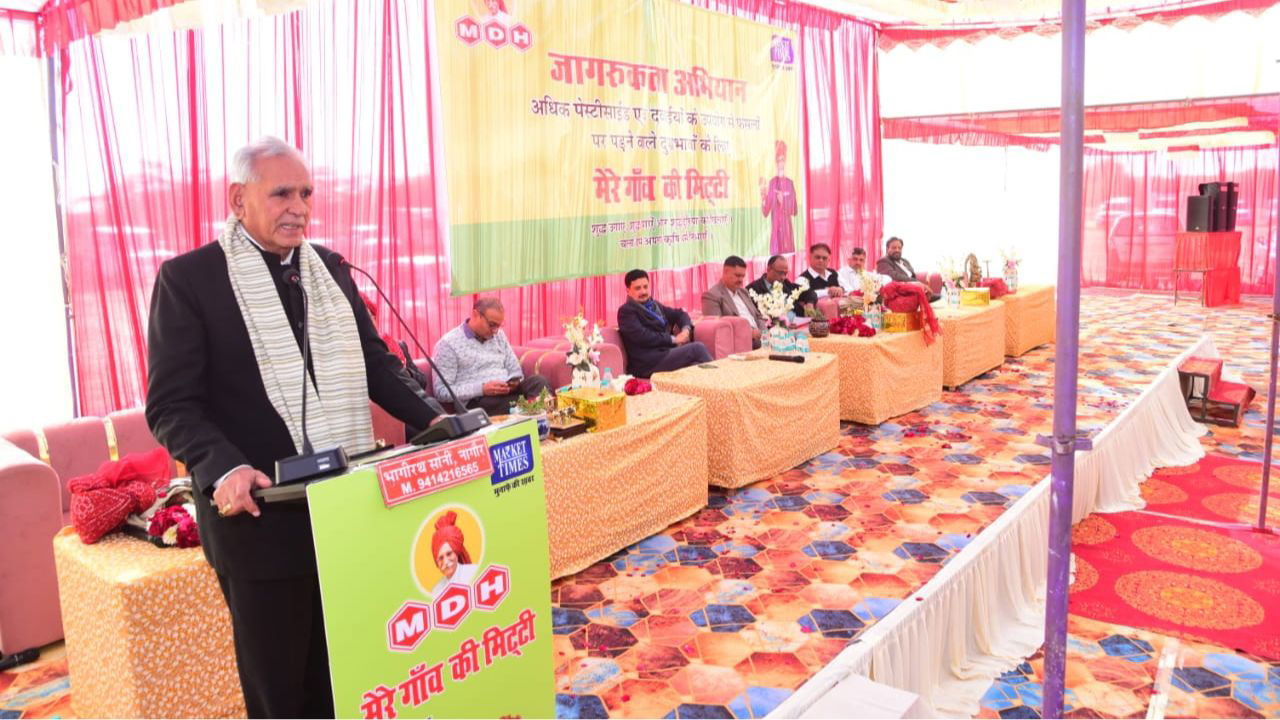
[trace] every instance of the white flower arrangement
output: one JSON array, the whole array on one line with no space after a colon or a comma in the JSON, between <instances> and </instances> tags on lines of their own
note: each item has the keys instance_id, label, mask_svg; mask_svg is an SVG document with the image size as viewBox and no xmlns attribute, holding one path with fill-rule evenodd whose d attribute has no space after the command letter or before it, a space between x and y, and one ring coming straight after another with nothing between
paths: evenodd
<instances>
[{"instance_id":1,"label":"white flower arrangement","mask_svg":"<svg viewBox=\"0 0 1280 720\"><path fill-rule=\"evenodd\" d=\"M795 301L802 293L808 289L808 282L806 278L801 277L796 287L792 292L784 294L782 282L774 282L769 293L759 294L752 290L748 289L748 293L762 313L776 323L793 309Z\"/></svg>"},{"instance_id":2,"label":"white flower arrangement","mask_svg":"<svg viewBox=\"0 0 1280 720\"><path fill-rule=\"evenodd\" d=\"M1001 249L1000 253L1005 269L1016 269L1022 260L1015 246L1007 249Z\"/></svg>"},{"instance_id":3,"label":"white flower arrangement","mask_svg":"<svg viewBox=\"0 0 1280 720\"><path fill-rule=\"evenodd\" d=\"M944 256L938 262L939 273L942 277L945 286L949 289L954 289L963 285L966 276L963 267L957 265L956 260L950 256Z\"/></svg>"},{"instance_id":4,"label":"white flower arrangement","mask_svg":"<svg viewBox=\"0 0 1280 720\"><path fill-rule=\"evenodd\" d=\"M881 276L864 271L859 272L864 312L873 304L875 303L881 289Z\"/></svg>"},{"instance_id":5,"label":"white flower arrangement","mask_svg":"<svg viewBox=\"0 0 1280 720\"><path fill-rule=\"evenodd\" d=\"M586 321L581 312L564 324L565 332L564 338L569 341L571 348L567 356L567 364L573 368L570 388L595 387L600 386L600 374L597 364L601 355L593 347L604 342L598 324L593 324L589 333Z\"/></svg>"}]
</instances>

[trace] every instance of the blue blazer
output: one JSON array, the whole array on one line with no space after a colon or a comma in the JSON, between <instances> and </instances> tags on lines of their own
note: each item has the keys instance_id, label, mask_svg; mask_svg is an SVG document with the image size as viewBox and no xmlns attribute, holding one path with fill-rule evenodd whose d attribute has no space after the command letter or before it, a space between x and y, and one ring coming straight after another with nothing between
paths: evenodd
<instances>
[{"instance_id":1,"label":"blue blazer","mask_svg":"<svg viewBox=\"0 0 1280 720\"><path fill-rule=\"evenodd\" d=\"M637 377L649 378L653 369L674 346L671 336L692 325L689 315L681 309L667 307L655 301L659 312L663 316L661 320L639 303L629 299L617 311L619 330L627 356L627 372Z\"/></svg>"}]
</instances>

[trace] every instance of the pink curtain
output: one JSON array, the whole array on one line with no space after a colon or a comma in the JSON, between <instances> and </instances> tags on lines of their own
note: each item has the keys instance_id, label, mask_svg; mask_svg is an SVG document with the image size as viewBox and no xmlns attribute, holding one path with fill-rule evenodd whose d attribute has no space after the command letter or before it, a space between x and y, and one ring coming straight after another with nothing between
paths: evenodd
<instances>
[{"instance_id":1,"label":"pink curtain","mask_svg":"<svg viewBox=\"0 0 1280 720\"><path fill-rule=\"evenodd\" d=\"M1084 186L1084 263L1082 279L1084 285L1172 291L1175 233L1185 228L1186 197L1197 193L1200 182L1231 181L1239 183L1237 230L1242 233L1240 265L1242 293L1269 294L1274 291L1274 256L1277 234L1277 147L1257 147L1208 149L1193 153L1138 152L1128 153L1086 152ZM1183 287L1199 289L1198 279Z\"/></svg>"},{"instance_id":2,"label":"pink curtain","mask_svg":"<svg viewBox=\"0 0 1280 720\"><path fill-rule=\"evenodd\" d=\"M39 14L11 9L0 8L0 55L35 56L40 55L39 32Z\"/></svg>"},{"instance_id":3,"label":"pink curtain","mask_svg":"<svg viewBox=\"0 0 1280 720\"><path fill-rule=\"evenodd\" d=\"M380 0L333 0L282 16L138 38L88 37L71 43L63 54L63 184L81 412L99 414L144 402L147 312L153 280L161 261L213 240L226 217L225 180L230 153L259 135L275 134L298 145L310 161L318 187L310 235L376 275L426 345L466 317L474 297L450 297L448 260L436 223L426 16L430 4ZM809 136L809 240L864 245L874 254L882 218L873 28L816 10L790 19L801 27L805 121ZM561 320L583 310L588 318L611 323L625 293L620 276L604 276L514 288L498 292L507 308L507 331L514 343L561 332ZM720 279L719 258L702 266L653 273L657 296L664 302L697 310L702 291ZM389 313L379 306L379 328L397 338L404 336ZM752 274L763 271L763 258L749 259Z\"/></svg>"}]
</instances>

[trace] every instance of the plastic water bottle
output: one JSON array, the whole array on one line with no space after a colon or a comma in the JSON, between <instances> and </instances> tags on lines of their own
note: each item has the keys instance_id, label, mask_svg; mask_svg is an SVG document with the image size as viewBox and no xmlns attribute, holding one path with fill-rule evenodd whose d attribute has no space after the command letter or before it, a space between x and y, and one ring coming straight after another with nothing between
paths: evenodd
<instances>
[{"instance_id":1,"label":"plastic water bottle","mask_svg":"<svg viewBox=\"0 0 1280 720\"><path fill-rule=\"evenodd\" d=\"M612 384L613 376L611 368L605 368L601 385L602 389L612 389Z\"/></svg>"}]
</instances>

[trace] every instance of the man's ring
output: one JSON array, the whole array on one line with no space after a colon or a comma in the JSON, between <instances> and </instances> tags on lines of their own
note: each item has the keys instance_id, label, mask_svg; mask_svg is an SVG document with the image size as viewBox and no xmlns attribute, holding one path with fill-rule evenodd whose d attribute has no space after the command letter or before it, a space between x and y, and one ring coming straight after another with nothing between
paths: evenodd
<instances>
[{"instance_id":1,"label":"man's ring","mask_svg":"<svg viewBox=\"0 0 1280 720\"><path fill-rule=\"evenodd\" d=\"M218 511L220 516L226 516L230 512L234 504L228 503L219 507Z\"/></svg>"}]
</instances>

